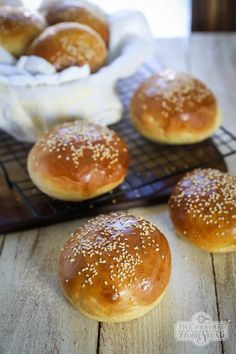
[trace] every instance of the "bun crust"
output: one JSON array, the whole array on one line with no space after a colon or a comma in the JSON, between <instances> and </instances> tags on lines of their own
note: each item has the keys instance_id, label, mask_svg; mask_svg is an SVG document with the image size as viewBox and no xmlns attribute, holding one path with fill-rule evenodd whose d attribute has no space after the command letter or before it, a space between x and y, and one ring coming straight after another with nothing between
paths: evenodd
<instances>
[{"instance_id":1,"label":"bun crust","mask_svg":"<svg viewBox=\"0 0 236 354\"><path fill-rule=\"evenodd\" d=\"M39 189L50 196L58 199L70 201L79 201L92 198L105 193L113 189L117 186L122 183L127 173L128 165L128 153L126 145L115 132L107 128L79 121L58 125L36 143L31 150L28 157L28 171L32 180Z\"/></svg>"},{"instance_id":2,"label":"bun crust","mask_svg":"<svg viewBox=\"0 0 236 354\"><path fill-rule=\"evenodd\" d=\"M103 64L104 66L107 56L107 50L104 42L98 34L89 27L78 23L69 22L67 23L60 23L49 27L43 31L40 36L35 39L28 50L28 55L34 55L42 57L54 65L59 71L71 66L83 66L84 64L88 64L92 72L97 71Z\"/></svg>"},{"instance_id":3,"label":"bun crust","mask_svg":"<svg viewBox=\"0 0 236 354\"><path fill-rule=\"evenodd\" d=\"M61 285L68 300L86 316L99 321L110 322L121 322L140 317L152 309L162 298L168 286L171 270L171 256L169 246L165 237L155 226L144 220L124 213L112 213L107 215L101 215L88 221L81 227L73 233L61 252L59 263L59 273Z\"/></svg>"},{"instance_id":4,"label":"bun crust","mask_svg":"<svg viewBox=\"0 0 236 354\"><path fill-rule=\"evenodd\" d=\"M0 46L1 46L15 56L18 57L25 53L27 49L30 44L46 27L46 22L44 18L41 14L37 12L33 12L23 7L4 6L0 6Z\"/></svg>"},{"instance_id":5,"label":"bun crust","mask_svg":"<svg viewBox=\"0 0 236 354\"><path fill-rule=\"evenodd\" d=\"M86 1L72 0L64 0L53 3L46 11L46 17L50 25L62 22L77 22L86 25L90 27L100 35L107 45L108 44L109 36L109 27L107 17L105 13L97 6Z\"/></svg>"},{"instance_id":6,"label":"bun crust","mask_svg":"<svg viewBox=\"0 0 236 354\"><path fill-rule=\"evenodd\" d=\"M169 200L169 206L170 216L175 227L177 234L198 247L210 252L228 252L236 250L236 177L221 172L213 169L197 169L192 172L188 173L176 186Z\"/></svg>"},{"instance_id":7,"label":"bun crust","mask_svg":"<svg viewBox=\"0 0 236 354\"><path fill-rule=\"evenodd\" d=\"M220 123L220 117L216 99L213 94L203 83L187 74L177 72L170 70L166 70L151 77L144 81L135 93L131 101L130 107L131 119L134 125L141 134L150 139L161 143L172 144L186 144L195 143L203 140L210 136L218 127Z\"/></svg>"}]
</instances>

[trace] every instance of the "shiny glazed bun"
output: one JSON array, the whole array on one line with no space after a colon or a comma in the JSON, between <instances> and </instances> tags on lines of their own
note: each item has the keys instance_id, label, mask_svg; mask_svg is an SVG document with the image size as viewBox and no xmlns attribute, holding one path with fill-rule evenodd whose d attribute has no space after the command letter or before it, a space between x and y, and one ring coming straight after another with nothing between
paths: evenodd
<instances>
[{"instance_id":1,"label":"shiny glazed bun","mask_svg":"<svg viewBox=\"0 0 236 354\"><path fill-rule=\"evenodd\" d=\"M31 150L28 157L28 171L32 180L39 189L50 196L63 200L72 201L79 201L91 198L106 193L122 183L126 175L128 167L128 154L127 147L118 135L113 131L107 128L80 121L58 125L36 143Z\"/></svg>"},{"instance_id":2,"label":"shiny glazed bun","mask_svg":"<svg viewBox=\"0 0 236 354\"><path fill-rule=\"evenodd\" d=\"M184 144L195 143L203 140L210 136L216 130L220 123L220 117L216 99L211 91L202 83L188 74L176 72L172 70L166 70L151 77L144 81L135 93L131 101L130 107L131 119L134 125L141 134L150 139L161 143L172 144Z\"/></svg>"},{"instance_id":3,"label":"shiny glazed bun","mask_svg":"<svg viewBox=\"0 0 236 354\"><path fill-rule=\"evenodd\" d=\"M37 12L33 12L23 7L4 6L0 6L0 46L7 50L13 55L18 57L25 53L29 45L42 31L46 26L46 22L43 16Z\"/></svg>"},{"instance_id":4,"label":"shiny glazed bun","mask_svg":"<svg viewBox=\"0 0 236 354\"><path fill-rule=\"evenodd\" d=\"M54 3L47 9L45 14L49 24L51 25L62 22L77 22L82 24L87 25L97 32L103 39L107 45L108 44L109 34L109 29L107 17L105 13L101 8L96 5L86 1L74 0L62 0Z\"/></svg>"},{"instance_id":5,"label":"shiny glazed bun","mask_svg":"<svg viewBox=\"0 0 236 354\"><path fill-rule=\"evenodd\" d=\"M188 173L176 186L170 198L169 203L170 216L176 229L177 234L197 246L209 252L228 252L236 250L236 177L227 174L214 169L197 169L192 172Z\"/></svg>"},{"instance_id":6,"label":"shiny glazed bun","mask_svg":"<svg viewBox=\"0 0 236 354\"><path fill-rule=\"evenodd\" d=\"M107 50L104 42L98 34L89 27L78 23L69 22L67 23L61 23L51 26L44 30L39 37L37 37L31 45L28 51L28 55L34 55L42 57L54 65L58 71L71 66L81 66L85 64L89 65L92 72L97 70L105 63L107 55Z\"/></svg>"},{"instance_id":7,"label":"shiny glazed bun","mask_svg":"<svg viewBox=\"0 0 236 354\"><path fill-rule=\"evenodd\" d=\"M144 220L124 213L112 213L107 215L101 215L88 221L81 227L73 233L61 252L59 264L59 271L60 281L65 295L70 302L86 316L99 321L110 322L120 322L134 319L142 316L152 309L161 300L168 286L171 270L171 256L169 246L165 237L155 226Z\"/></svg>"}]
</instances>

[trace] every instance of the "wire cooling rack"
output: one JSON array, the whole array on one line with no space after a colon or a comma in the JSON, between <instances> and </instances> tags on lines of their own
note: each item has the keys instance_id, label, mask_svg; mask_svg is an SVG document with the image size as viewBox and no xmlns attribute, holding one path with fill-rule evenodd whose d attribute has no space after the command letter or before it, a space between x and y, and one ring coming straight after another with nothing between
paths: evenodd
<instances>
[{"instance_id":1,"label":"wire cooling rack","mask_svg":"<svg viewBox=\"0 0 236 354\"><path fill-rule=\"evenodd\" d=\"M175 146L162 145L151 142L140 136L130 123L128 105L134 91L143 80L155 72L155 67L150 64L144 64L134 76L119 82L117 88L124 107L124 114L123 119L112 127L125 141L128 146L130 158L130 165L128 174L123 184L111 192L91 200L77 203L62 202L51 198L40 192L33 184L29 178L26 167L27 155L31 145L18 142L4 132L0 131L0 163L5 181L5 190L0 190L0 232L9 232L15 230L37 227L104 212L166 201L173 186L185 172L200 166L204 167L209 166L218 168L225 171L226 167L223 158L236 153L236 138L222 126L212 138L198 144Z\"/></svg>"}]
</instances>

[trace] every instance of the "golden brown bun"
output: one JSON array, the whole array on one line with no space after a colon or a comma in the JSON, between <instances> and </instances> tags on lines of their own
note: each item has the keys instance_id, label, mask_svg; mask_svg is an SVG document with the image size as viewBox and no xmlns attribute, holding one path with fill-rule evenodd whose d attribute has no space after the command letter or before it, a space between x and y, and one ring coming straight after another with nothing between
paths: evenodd
<instances>
[{"instance_id":1,"label":"golden brown bun","mask_svg":"<svg viewBox=\"0 0 236 354\"><path fill-rule=\"evenodd\" d=\"M220 123L220 117L216 99L213 94L203 83L187 74L176 72L172 70L166 70L149 78L144 82L141 85L135 93L131 101L130 107L131 119L134 125L141 134L150 139L161 143L172 144L186 144L195 143L203 140L210 136L218 127Z\"/></svg>"},{"instance_id":2,"label":"golden brown bun","mask_svg":"<svg viewBox=\"0 0 236 354\"><path fill-rule=\"evenodd\" d=\"M110 322L120 322L134 319L142 316L152 309L160 300L166 291L169 282L171 270L171 256L169 246L165 237L155 226L144 220L124 213L113 213L106 215L101 215L88 221L81 227L73 233L61 252L59 264L59 272L60 280L64 293L68 300L86 316L99 321Z\"/></svg>"},{"instance_id":3,"label":"golden brown bun","mask_svg":"<svg viewBox=\"0 0 236 354\"><path fill-rule=\"evenodd\" d=\"M197 169L185 175L176 186L169 201L170 216L176 229L177 234L199 247L210 252L228 252L236 250L236 177L221 172L213 169Z\"/></svg>"},{"instance_id":4,"label":"golden brown bun","mask_svg":"<svg viewBox=\"0 0 236 354\"><path fill-rule=\"evenodd\" d=\"M105 62L107 57L107 50L104 42L98 34L89 27L78 23L69 22L67 23L61 23L51 26L44 30L39 37L34 40L28 51L28 55L34 55L42 57L54 65L57 70L62 70L68 67L76 65L81 66L85 64L89 65L92 72L94 72L100 68Z\"/></svg>"},{"instance_id":5,"label":"golden brown bun","mask_svg":"<svg viewBox=\"0 0 236 354\"><path fill-rule=\"evenodd\" d=\"M28 157L28 171L32 180L39 189L50 196L63 200L72 201L79 201L92 198L110 191L123 182L127 172L128 166L128 154L127 147L118 135L113 131L107 128L80 121L77 121L58 125L36 143L31 150Z\"/></svg>"},{"instance_id":6,"label":"golden brown bun","mask_svg":"<svg viewBox=\"0 0 236 354\"><path fill-rule=\"evenodd\" d=\"M46 26L46 22L43 16L37 12L33 12L23 7L4 6L0 6L0 46L7 50L13 55L18 57L25 53L27 49L30 44L43 30Z\"/></svg>"},{"instance_id":7,"label":"golden brown bun","mask_svg":"<svg viewBox=\"0 0 236 354\"><path fill-rule=\"evenodd\" d=\"M108 44L109 36L109 29L107 17L105 13L97 6L88 2L77 0L64 0L53 3L46 11L46 17L50 25L62 22L77 22L82 24L87 25L97 32L103 39L107 45Z\"/></svg>"}]
</instances>

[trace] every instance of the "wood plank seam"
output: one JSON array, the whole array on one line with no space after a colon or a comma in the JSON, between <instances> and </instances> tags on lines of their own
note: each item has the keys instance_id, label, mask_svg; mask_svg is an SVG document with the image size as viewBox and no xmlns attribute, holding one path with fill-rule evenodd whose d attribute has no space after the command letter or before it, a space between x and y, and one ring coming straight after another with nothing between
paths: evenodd
<instances>
[{"instance_id":1,"label":"wood plank seam","mask_svg":"<svg viewBox=\"0 0 236 354\"><path fill-rule=\"evenodd\" d=\"M101 329L102 324L100 321L98 324L98 330L97 345L97 349L96 353L99 354L100 350L100 343Z\"/></svg>"},{"instance_id":2,"label":"wood plank seam","mask_svg":"<svg viewBox=\"0 0 236 354\"><path fill-rule=\"evenodd\" d=\"M216 303L217 313L218 321L221 321L220 311L218 297L218 293L216 281L216 275L214 261L214 257L212 253L209 255L211 256L211 260L213 273L214 285L215 293ZM220 332L221 342L220 340L221 344L221 348L222 354L224 354L224 348L222 339L222 335Z\"/></svg>"},{"instance_id":3,"label":"wood plank seam","mask_svg":"<svg viewBox=\"0 0 236 354\"><path fill-rule=\"evenodd\" d=\"M34 254L37 248L39 241L41 229L38 229L37 232L35 239L32 245L31 249L29 253L29 255L26 262L28 263L28 261L30 261Z\"/></svg>"},{"instance_id":4,"label":"wood plank seam","mask_svg":"<svg viewBox=\"0 0 236 354\"><path fill-rule=\"evenodd\" d=\"M5 243L6 235L2 235L2 242L0 244L0 256L1 256L3 249Z\"/></svg>"}]
</instances>

